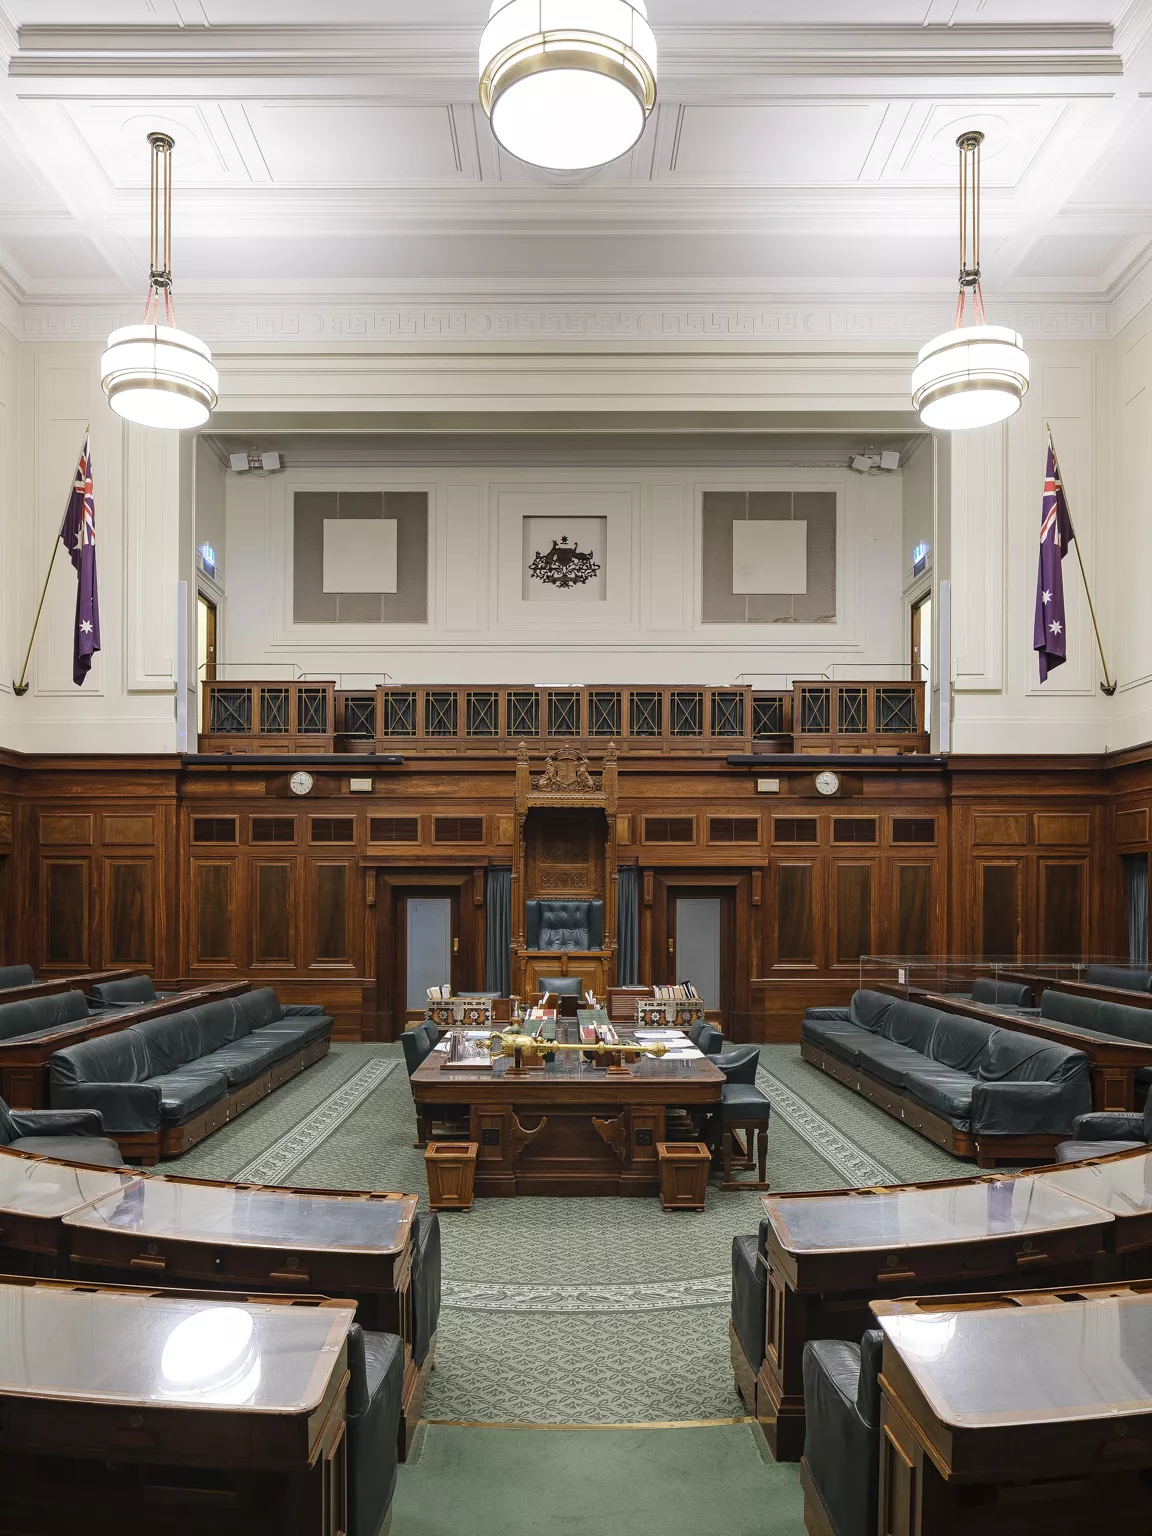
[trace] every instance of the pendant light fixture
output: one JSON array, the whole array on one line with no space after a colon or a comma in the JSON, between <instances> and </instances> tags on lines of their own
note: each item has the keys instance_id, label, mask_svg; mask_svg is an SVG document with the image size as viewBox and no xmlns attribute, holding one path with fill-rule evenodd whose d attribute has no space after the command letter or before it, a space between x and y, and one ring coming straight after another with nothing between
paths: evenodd
<instances>
[{"instance_id":1,"label":"pendant light fixture","mask_svg":"<svg viewBox=\"0 0 1152 1536\"><path fill-rule=\"evenodd\" d=\"M657 99L657 47L643 0L494 0L480 46L480 99L499 144L520 160L554 171L581 170L601 166L627 153L640 138Z\"/></svg>"},{"instance_id":2,"label":"pendant light fixture","mask_svg":"<svg viewBox=\"0 0 1152 1536\"><path fill-rule=\"evenodd\" d=\"M204 424L217 403L219 382L209 348L196 337L176 328L172 292L171 229L173 139L163 132L148 134L151 153L150 279L143 324L119 329L110 334L101 365L101 384L113 410L124 419L146 426L179 430Z\"/></svg>"},{"instance_id":3,"label":"pendant light fixture","mask_svg":"<svg viewBox=\"0 0 1152 1536\"><path fill-rule=\"evenodd\" d=\"M960 284L954 329L932 340L921 350L912 379L912 401L925 427L944 430L959 430L993 424L1012 416L1019 409L1029 384L1029 366L1021 335L1012 329L987 324L981 287L980 246L980 185L982 132L969 130L956 140L960 156ZM974 325L963 325L968 292L973 296Z\"/></svg>"}]
</instances>

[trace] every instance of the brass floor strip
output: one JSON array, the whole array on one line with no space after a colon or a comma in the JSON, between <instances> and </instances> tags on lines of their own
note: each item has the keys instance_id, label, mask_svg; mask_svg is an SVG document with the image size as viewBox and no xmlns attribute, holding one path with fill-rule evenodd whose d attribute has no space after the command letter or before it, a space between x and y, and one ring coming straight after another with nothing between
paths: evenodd
<instances>
[{"instance_id":1,"label":"brass floor strip","mask_svg":"<svg viewBox=\"0 0 1152 1536\"><path fill-rule=\"evenodd\" d=\"M574 1423L558 1424L545 1424L530 1422L494 1422L441 1419L423 1419L419 1421L421 1425L441 1427L458 1427L480 1429L559 1431L602 1431L687 1429L748 1424L756 1422L750 1415L715 1419L655 1422L651 1421L602 1424Z\"/></svg>"}]
</instances>

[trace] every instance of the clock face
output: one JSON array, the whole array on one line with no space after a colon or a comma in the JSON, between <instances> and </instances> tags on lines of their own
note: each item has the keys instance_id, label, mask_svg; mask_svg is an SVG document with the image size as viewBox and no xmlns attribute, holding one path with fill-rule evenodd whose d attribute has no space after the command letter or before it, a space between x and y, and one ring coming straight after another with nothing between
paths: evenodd
<instances>
[{"instance_id":1,"label":"clock face","mask_svg":"<svg viewBox=\"0 0 1152 1536\"><path fill-rule=\"evenodd\" d=\"M840 778L835 772L825 771L816 776L815 785L818 792L825 796L832 796L838 793L840 786Z\"/></svg>"},{"instance_id":2,"label":"clock face","mask_svg":"<svg viewBox=\"0 0 1152 1536\"><path fill-rule=\"evenodd\" d=\"M290 789L297 795L307 795L312 790L314 782L312 775L304 771L296 771L290 779Z\"/></svg>"}]
</instances>

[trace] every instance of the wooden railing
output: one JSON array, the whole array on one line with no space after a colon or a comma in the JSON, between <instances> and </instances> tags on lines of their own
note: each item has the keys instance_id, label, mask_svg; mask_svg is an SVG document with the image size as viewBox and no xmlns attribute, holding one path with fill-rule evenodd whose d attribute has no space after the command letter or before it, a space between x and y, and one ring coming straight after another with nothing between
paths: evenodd
<instances>
[{"instance_id":1,"label":"wooden railing","mask_svg":"<svg viewBox=\"0 0 1152 1536\"><path fill-rule=\"evenodd\" d=\"M372 690L337 691L334 683L203 683L205 729L200 738L201 752L364 752L432 755L445 752L486 755L514 750L522 741L543 751L567 742L594 756L614 742L622 755L723 755L750 751L859 754L928 752L923 682L900 681L851 683L816 680L795 683L790 691L761 691L746 687L516 687L378 686Z\"/></svg>"}]
</instances>

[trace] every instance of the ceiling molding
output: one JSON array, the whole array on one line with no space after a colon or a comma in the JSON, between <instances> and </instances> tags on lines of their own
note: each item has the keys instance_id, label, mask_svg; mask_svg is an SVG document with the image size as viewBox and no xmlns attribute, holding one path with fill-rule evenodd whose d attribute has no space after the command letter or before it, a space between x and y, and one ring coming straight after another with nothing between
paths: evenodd
<instances>
[{"instance_id":1,"label":"ceiling molding","mask_svg":"<svg viewBox=\"0 0 1152 1536\"><path fill-rule=\"evenodd\" d=\"M1152 250L1145 260L1133 273L1112 300L1112 332L1116 335L1152 301Z\"/></svg>"},{"instance_id":2,"label":"ceiling molding","mask_svg":"<svg viewBox=\"0 0 1152 1536\"><path fill-rule=\"evenodd\" d=\"M27 25L21 28L9 74L19 81L82 75L91 80L120 79L162 72L166 78L357 75L402 76L423 73L438 80L475 79L480 26L474 27L308 25L180 27L170 25L128 26ZM757 75L853 77L863 75L1104 77L1121 76L1125 64L1111 26L1104 24L973 24L917 26L857 23L830 28L788 25L661 27L660 68L665 80Z\"/></svg>"},{"instance_id":3,"label":"ceiling molding","mask_svg":"<svg viewBox=\"0 0 1152 1536\"><path fill-rule=\"evenodd\" d=\"M542 346L561 351L569 347L679 348L699 346L741 349L782 342L853 349L890 346L899 351L916 351L930 336L950 327L954 307L948 302L890 303L820 300L787 302L711 303L693 300L645 304L634 301L482 303L291 302L182 303L179 320L214 347L247 352L291 343L310 348L389 348L512 350ZM139 320L139 305L25 303L21 308L19 336L26 341L101 342L111 329ZM1104 341L1113 333L1108 305L998 301L996 320L1016 327L1028 338Z\"/></svg>"}]
</instances>

